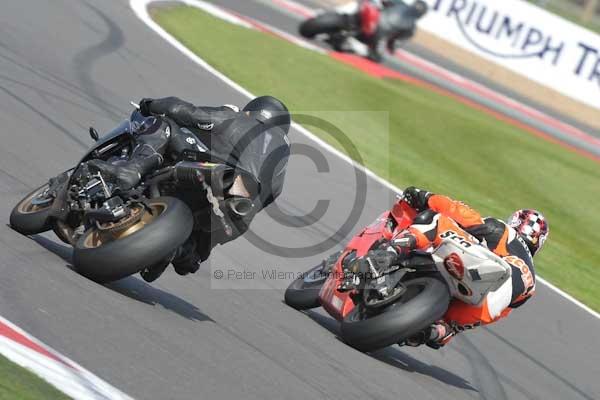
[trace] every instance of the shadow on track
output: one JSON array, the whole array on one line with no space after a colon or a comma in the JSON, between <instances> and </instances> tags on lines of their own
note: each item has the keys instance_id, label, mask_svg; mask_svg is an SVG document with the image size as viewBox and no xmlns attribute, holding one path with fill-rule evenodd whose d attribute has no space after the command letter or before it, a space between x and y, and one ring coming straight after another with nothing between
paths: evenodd
<instances>
[{"instance_id":1,"label":"shadow on track","mask_svg":"<svg viewBox=\"0 0 600 400\"><path fill-rule=\"evenodd\" d=\"M441 382L468 391L480 392L470 384L471 383L461 377L447 370L433 365L429 365L412 357L411 356L395 347L388 347L369 354L370 356L389 365L403 370L407 372L416 373L428 376Z\"/></svg>"},{"instance_id":2,"label":"shadow on track","mask_svg":"<svg viewBox=\"0 0 600 400\"><path fill-rule=\"evenodd\" d=\"M303 312L314 321L333 334L341 341L342 341L339 335L340 333L340 326L339 322L329 316L318 313L312 310L308 310Z\"/></svg>"},{"instance_id":3,"label":"shadow on track","mask_svg":"<svg viewBox=\"0 0 600 400\"><path fill-rule=\"evenodd\" d=\"M121 295L129 298L152 306L159 305L187 319L198 321L213 321L210 317L203 313L195 306L177 296L152 286L140 279L131 276L124 279L104 285L103 286ZM72 248L53 241L43 236L35 235L31 239L49 251L55 254L67 262L67 268L74 270L72 263Z\"/></svg>"},{"instance_id":4,"label":"shadow on track","mask_svg":"<svg viewBox=\"0 0 600 400\"><path fill-rule=\"evenodd\" d=\"M148 284L142 280L134 277L129 277L119 281L103 285L106 287L122 295L149 305L154 305L158 304L165 308L178 314L188 319L198 321L213 321L210 317L203 313L195 306L177 296L154 287Z\"/></svg>"},{"instance_id":5,"label":"shadow on track","mask_svg":"<svg viewBox=\"0 0 600 400\"><path fill-rule=\"evenodd\" d=\"M38 244L59 257L68 263L67 266L69 269L74 270L72 263L72 255L73 251L71 247L66 246L60 243L55 242L51 240L46 237L39 235L34 235L29 237Z\"/></svg>"},{"instance_id":6,"label":"shadow on track","mask_svg":"<svg viewBox=\"0 0 600 400\"><path fill-rule=\"evenodd\" d=\"M457 375L442 368L424 363L414 358L395 347L390 346L372 353L367 354L371 357L389 365L407 372L416 373L428 376L441 382L464 390L479 392L476 388L472 386L469 382ZM339 336L339 324L335 319L308 309L305 314L314 321L333 334L341 341L342 340Z\"/></svg>"}]
</instances>

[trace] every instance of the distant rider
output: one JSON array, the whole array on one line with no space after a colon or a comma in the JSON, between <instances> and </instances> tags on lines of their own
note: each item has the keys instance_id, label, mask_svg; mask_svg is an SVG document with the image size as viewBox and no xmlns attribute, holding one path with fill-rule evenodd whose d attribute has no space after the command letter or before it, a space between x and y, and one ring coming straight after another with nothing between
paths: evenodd
<instances>
[{"instance_id":1,"label":"distant rider","mask_svg":"<svg viewBox=\"0 0 600 400\"><path fill-rule=\"evenodd\" d=\"M377 25L375 30L371 30L363 23L363 38L369 47L369 58L379 63L382 59L381 49L384 44L390 53L394 53L397 40L403 40L411 38L414 34L416 29L416 21L427 13L428 7L427 3L421 0L418 0L409 5L404 0L371 0L381 11Z\"/></svg>"}]
</instances>

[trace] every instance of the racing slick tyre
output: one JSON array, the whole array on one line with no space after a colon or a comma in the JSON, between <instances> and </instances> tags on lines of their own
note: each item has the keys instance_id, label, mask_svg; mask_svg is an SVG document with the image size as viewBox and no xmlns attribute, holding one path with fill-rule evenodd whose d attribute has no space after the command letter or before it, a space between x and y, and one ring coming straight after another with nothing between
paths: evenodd
<instances>
[{"instance_id":1,"label":"racing slick tyre","mask_svg":"<svg viewBox=\"0 0 600 400\"><path fill-rule=\"evenodd\" d=\"M191 210L184 202L172 197L160 197L146 201L150 211L139 205L133 210L131 215L138 214L132 223L120 222L120 226L103 229L96 227L88 229L78 240L74 245L73 262L76 272L98 283L107 283L121 279L140 271L148 266L169 258L179 246L185 242L192 232L194 219Z\"/></svg>"},{"instance_id":2,"label":"racing slick tyre","mask_svg":"<svg viewBox=\"0 0 600 400\"><path fill-rule=\"evenodd\" d=\"M49 186L45 184L30 193L15 206L10 215L10 226L16 231L25 235L32 235L42 233L48 231L52 228L49 217L52 207L53 199L44 196Z\"/></svg>"},{"instance_id":3,"label":"racing slick tyre","mask_svg":"<svg viewBox=\"0 0 600 400\"><path fill-rule=\"evenodd\" d=\"M329 12L331 13L325 13L305 21L300 25L299 31L302 36L306 38L311 39L320 34L331 34L343 30L346 26L346 16L336 13Z\"/></svg>"},{"instance_id":4,"label":"racing slick tyre","mask_svg":"<svg viewBox=\"0 0 600 400\"><path fill-rule=\"evenodd\" d=\"M308 271L290 284L285 293L284 298L286 304L298 310L305 310L320 307L319 294L320 290L327 278L327 274L325 268L325 261L322 264Z\"/></svg>"},{"instance_id":5,"label":"racing slick tyre","mask_svg":"<svg viewBox=\"0 0 600 400\"><path fill-rule=\"evenodd\" d=\"M434 278L419 278L404 282L407 289L404 295L395 302L385 308L376 315L365 313L363 307L355 307L343 320L341 326L341 336L344 341L353 347L364 352L373 351L402 341L424 329L434 322L442 318L448 308L450 300L450 294L444 282Z\"/></svg>"}]
</instances>

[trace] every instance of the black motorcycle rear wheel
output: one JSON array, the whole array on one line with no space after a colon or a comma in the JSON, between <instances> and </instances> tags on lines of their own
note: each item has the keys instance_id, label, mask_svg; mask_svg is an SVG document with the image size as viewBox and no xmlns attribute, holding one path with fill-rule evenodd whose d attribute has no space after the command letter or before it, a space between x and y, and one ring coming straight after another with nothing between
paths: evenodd
<instances>
[{"instance_id":1,"label":"black motorcycle rear wheel","mask_svg":"<svg viewBox=\"0 0 600 400\"><path fill-rule=\"evenodd\" d=\"M178 199L170 197L161 197L147 201L152 212L136 209L143 215L135 223L123 225L119 229L108 232L93 228L85 232L74 245L73 262L76 271L82 275L99 283L105 283L121 279L140 271L149 266L167 258L181 245L187 240L193 230L193 214L187 205Z\"/></svg>"},{"instance_id":2,"label":"black motorcycle rear wheel","mask_svg":"<svg viewBox=\"0 0 600 400\"><path fill-rule=\"evenodd\" d=\"M32 235L46 232L52 228L49 217L51 211L53 200L49 199L45 202L39 199L43 197L44 191L48 190L48 183L31 192L16 205L12 211L10 217L10 226L15 230L25 235Z\"/></svg>"},{"instance_id":3,"label":"black motorcycle rear wheel","mask_svg":"<svg viewBox=\"0 0 600 400\"><path fill-rule=\"evenodd\" d=\"M302 36L306 38L311 39L320 34L330 34L338 32L345 29L348 29L347 24L348 19L346 15L331 12L327 12L307 20L300 25L299 31Z\"/></svg>"},{"instance_id":4,"label":"black motorcycle rear wheel","mask_svg":"<svg viewBox=\"0 0 600 400\"><path fill-rule=\"evenodd\" d=\"M387 307L379 314L371 315L364 313L362 307L356 307L343 320L341 326L341 336L345 342L361 351L373 351L405 340L441 318L447 311L450 299L450 295L446 285L440 280L433 278L418 278L404 282L408 290L399 300Z\"/></svg>"}]
</instances>

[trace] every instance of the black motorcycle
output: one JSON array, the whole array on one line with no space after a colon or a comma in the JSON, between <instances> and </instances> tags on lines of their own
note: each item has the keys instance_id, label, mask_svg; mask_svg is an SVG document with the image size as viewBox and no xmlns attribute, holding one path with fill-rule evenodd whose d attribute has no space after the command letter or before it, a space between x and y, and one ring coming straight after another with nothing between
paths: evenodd
<instances>
[{"instance_id":1,"label":"black motorcycle","mask_svg":"<svg viewBox=\"0 0 600 400\"><path fill-rule=\"evenodd\" d=\"M15 206L10 217L10 227L23 234L32 235L52 230L60 239L74 248L73 263L76 271L86 277L100 283L115 281L136 273L168 257L187 240L199 218L206 218L206 214L193 212L200 204L212 211L226 232L232 231L220 207L226 189L233 181L234 168L228 165L212 162L209 150L197 139L198 151L186 150L177 160L165 161L161 168L145 176L137 186L123 190L117 183L98 172L90 172L88 160L101 160L113 163L128 160L136 145L138 136L150 131L162 130L168 136L181 128L170 119L163 117L145 117L136 109L128 119L100 139L96 129L90 128L90 135L97 142L75 167L59 175L29 194ZM186 135L193 135L192 131L186 131ZM242 209L244 204L235 204Z\"/></svg>"},{"instance_id":2,"label":"black motorcycle","mask_svg":"<svg viewBox=\"0 0 600 400\"><path fill-rule=\"evenodd\" d=\"M394 50L398 41L405 41L414 36L417 21L426 14L428 7L424 1L418 0L409 6L405 2L362 0L355 11L349 12L338 11L332 12L324 12L303 22L298 29L303 37L310 39L323 35L325 41L331 45L335 51L359 54L378 62L382 60L382 47L387 47L390 52Z\"/></svg>"}]
</instances>

